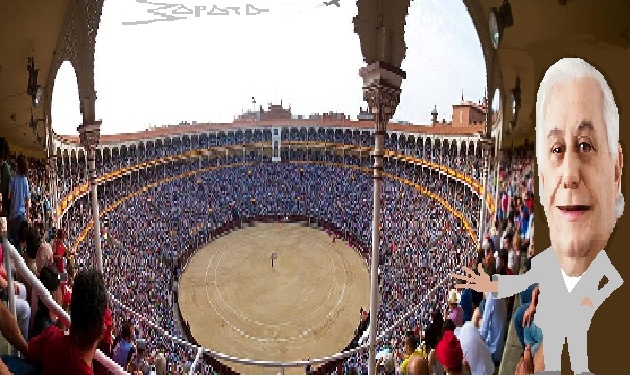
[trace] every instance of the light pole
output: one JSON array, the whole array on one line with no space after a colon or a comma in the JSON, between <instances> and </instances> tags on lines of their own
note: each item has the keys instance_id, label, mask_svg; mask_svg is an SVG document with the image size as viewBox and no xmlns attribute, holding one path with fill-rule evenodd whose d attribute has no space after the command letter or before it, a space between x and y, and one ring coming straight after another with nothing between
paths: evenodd
<instances>
[{"instance_id":1,"label":"light pole","mask_svg":"<svg viewBox=\"0 0 630 375\"><path fill-rule=\"evenodd\" d=\"M92 203L92 210L94 226L92 227L95 243L95 266L98 271L103 272L103 265L101 241L101 237L100 212L98 203L96 177L95 152L100 140L100 131L101 121L95 121L91 124L82 124L77 129L80 135L80 142L86 151L89 176L89 181Z\"/></svg>"},{"instance_id":2,"label":"light pole","mask_svg":"<svg viewBox=\"0 0 630 375\"><path fill-rule=\"evenodd\" d=\"M377 321L379 305L379 284L378 275L380 240L380 221L384 139L388 122L393 115L400 100L400 88L402 80L406 78L405 72L394 66L383 62L377 61L361 69L359 73L363 80L363 99L368 102L370 111L374 115L375 125L375 138L374 159L373 184L374 188L373 195L374 202L373 209L371 265L370 269L371 277L369 339L369 352L368 375L376 375L376 347Z\"/></svg>"}]
</instances>

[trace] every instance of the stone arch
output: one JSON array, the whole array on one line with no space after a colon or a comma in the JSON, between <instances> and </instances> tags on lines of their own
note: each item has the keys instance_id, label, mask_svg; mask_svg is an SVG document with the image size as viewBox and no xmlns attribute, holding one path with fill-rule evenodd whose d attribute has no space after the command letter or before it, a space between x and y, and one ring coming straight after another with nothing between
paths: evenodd
<instances>
[{"instance_id":1,"label":"stone arch","mask_svg":"<svg viewBox=\"0 0 630 375\"><path fill-rule=\"evenodd\" d=\"M450 140L446 139L445 138L442 142L441 152L443 156L449 156L450 146Z\"/></svg>"},{"instance_id":2,"label":"stone arch","mask_svg":"<svg viewBox=\"0 0 630 375\"><path fill-rule=\"evenodd\" d=\"M406 148L407 144L406 140L406 136L403 134L399 134L398 137L398 143L397 147L400 151L404 151Z\"/></svg>"},{"instance_id":3,"label":"stone arch","mask_svg":"<svg viewBox=\"0 0 630 375\"><path fill-rule=\"evenodd\" d=\"M450 152L451 156L455 158L458 157L458 147L456 139L451 142Z\"/></svg>"},{"instance_id":4,"label":"stone arch","mask_svg":"<svg viewBox=\"0 0 630 375\"><path fill-rule=\"evenodd\" d=\"M362 134L362 146L366 146L368 147L374 144L374 136L373 132L367 131L363 131Z\"/></svg>"},{"instance_id":5,"label":"stone arch","mask_svg":"<svg viewBox=\"0 0 630 375\"><path fill-rule=\"evenodd\" d=\"M436 138L435 137L434 142L432 149L432 157L437 157L440 155L441 147L441 143L442 143L440 138Z\"/></svg>"}]
</instances>

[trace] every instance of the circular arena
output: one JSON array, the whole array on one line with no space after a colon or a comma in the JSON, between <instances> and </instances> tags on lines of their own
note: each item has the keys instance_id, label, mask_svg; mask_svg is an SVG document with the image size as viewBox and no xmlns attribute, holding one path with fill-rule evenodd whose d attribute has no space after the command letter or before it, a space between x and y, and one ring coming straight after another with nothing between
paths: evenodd
<instances>
[{"instance_id":1,"label":"circular arena","mask_svg":"<svg viewBox=\"0 0 630 375\"><path fill-rule=\"evenodd\" d=\"M134 145L105 146L96 153L98 203L102 222L101 244L112 319L112 337L120 337L120 329L130 322L137 342L143 341L151 358L164 358L169 374L302 374L307 363L312 374L359 374L367 372L367 346L373 194L371 148L372 132L310 127L253 129L231 131L212 130L199 134L183 134L157 139L139 137ZM411 331L429 342L427 333L444 310L452 282L447 278L452 269L477 257L481 185L478 181L482 158L478 139L442 140L433 136L391 133L385 139L386 156L383 168L378 277L377 350L402 349L405 338ZM91 200L83 166L72 158L85 155L60 150L57 166L60 172L61 226L72 240L74 272L89 268L96 260ZM519 181L515 176L531 173L531 148L508 153L499 169L490 170L504 181ZM525 186L493 183L487 198L489 213L495 212L493 196ZM271 139L277 129L286 145L278 149ZM505 222L494 228L503 231Z\"/></svg>"},{"instance_id":2,"label":"circular arena","mask_svg":"<svg viewBox=\"0 0 630 375\"><path fill-rule=\"evenodd\" d=\"M203 247L191 258L181 278L178 300L183 318L190 323L192 336L203 346L240 357L281 361L303 360L308 357L320 358L343 350L356 327L356 311L369 304L369 276L364 258L341 240L334 240L325 232L299 223L255 223L248 227L228 234ZM277 254L272 264L271 254Z\"/></svg>"},{"instance_id":3,"label":"circular arena","mask_svg":"<svg viewBox=\"0 0 630 375\"><path fill-rule=\"evenodd\" d=\"M192 343L236 357L272 361L295 361L328 356L357 345L356 329L361 323L359 310L369 305L368 267L372 202L372 178L368 155L313 152L295 149L286 151L286 161L274 164L265 153L228 156L207 155L196 160L185 156L111 179L98 187L107 220L108 240L103 250L107 268L120 271L107 274L116 318L121 322L132 317L138 324L138 334L170 352L172 361L186 366L196 354L192 347L169 339L165 333L188 338ZM462 249L475 248L470 213L479 202L471 187L427 168L413 168L412 164L391 159L386 163L383 195L382 256L380 290L383 307L379 312L379 333L391 329L382 345L400 345L406 328L429 325L431 312L443 304L448 286L442 282L451 268L464 260ZM218 361L207 355L205 366L226 373L278 373L283 369L254 367ZM90 222L85 229L76 232L81 264L90 264ZM330 364L360 370L365 367L365 355L354 355L347 360ZM88 210L89 203L81 197L69 210ZM444 200L451 194L460 194L464 199L456 202ZM320 373L328 372L332 365L319 366ZM278 254L272 270L270 254ZM295 270L283 270L288 261ZM169 154L182 155L182 149ZM414 301L422 301L420 308Z\"/></svg>"}]
</instances>

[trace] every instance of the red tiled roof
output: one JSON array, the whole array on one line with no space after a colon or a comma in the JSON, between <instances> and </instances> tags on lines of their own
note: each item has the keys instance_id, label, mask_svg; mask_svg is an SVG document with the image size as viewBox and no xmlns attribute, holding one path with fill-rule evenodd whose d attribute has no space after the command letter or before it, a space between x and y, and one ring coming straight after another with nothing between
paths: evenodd
<instances>
[{"instance_id":1,"label":"red tiled roof","mask_svg":"<svg viewBox=\"0 0 630 375\"><path fill-rule=\"evenodd\" d=\"M199 133L210 131L226 131L249 128L282 127L297 127L350 128L361 130L373 130L375 126L374 121L361 121L341 119L337 120L330 119L322 120L284 120L254 121L236 121L232 123L211 123L187 125L179 125L159 127L134 133L125 133L110 135L101 135L100 144L114 144L122 142L130 142L162 137ZM423 134L453 136L469 136L484 131L484 125L474 125L463 127L455 127L448 125L437 125L433 126L421 125L409 125L390 123L387 130L412 134ZM62 142L73 143L79 143L79 137L75 135L57 135Z\"/></svg>"}]
</instances>

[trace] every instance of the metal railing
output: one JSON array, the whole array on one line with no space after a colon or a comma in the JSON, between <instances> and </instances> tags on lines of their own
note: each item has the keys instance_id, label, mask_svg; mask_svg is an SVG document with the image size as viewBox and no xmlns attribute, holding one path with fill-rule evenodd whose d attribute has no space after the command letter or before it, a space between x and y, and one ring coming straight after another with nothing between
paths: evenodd
<instances>
[{"instance_id":1,"label":"metal railing","mask_svg":"<svg viewBox=\"0 0 630 375\"><path fill-rule=\"evenodd\" d=\"M166 331L142 315L135 312L112 296L111 300L162 333L170 339L197 351L193 364L190 368L189 375L193 375L200 364L203 353L217 359L239 364L272 368L304 367L308 365L315 365L324 364L332 361L345 359L359 352L367 350L369 346L367 342L353 349L325 357L304 361L285 362L256 360L235 357L192 344L185 340L171 335ZM57 314L65 325L70 326L70 317L52 298L51 294L28 268L22 257L8 240L5 230L3 234L4 265L7 272L7 280L10 290L13 290L13 279L11 261L15 264L15 269L37 293L39 297L46 306ZM392 325L378 335L375 341L380 342L396 328L418 310L418 306L433 294L450 279L444 278L428 292L403 315ZM111 359L103 354L100 350L96 350L95 359L116 375L129 375L125 370ZM9 293L9 304L11 311L15 316L15 293ZM3 228L6 228L6 218L0 218L3 223Z\"/></svg>"},{"instance_id":2,"label":"metal railing","mask_svg":"<svg viewBox=\"0 0 630 375\"><path fill-rule=\"evenodd\" d=\"M22 257L15 248L8 240L7 231L7 219L3 216L0 220L2 227L2 245L4 257L3 261L7 276L7 280L9 289L9 307L11 312L15 317L15 293L13 293L14 284L11 264L11 260L15 266L15 270L22 276L28 286L32 287L34 292L36 292L41 301L52 311L57 315L64 325L70 327L70 316L53 299L50 293L41 282L30 270ZM105 355L100 350L96 350L94 358L110 371L113 375L130 375L121 366Z\"/></svg>"}]
</instances>

